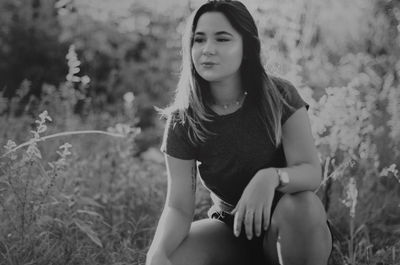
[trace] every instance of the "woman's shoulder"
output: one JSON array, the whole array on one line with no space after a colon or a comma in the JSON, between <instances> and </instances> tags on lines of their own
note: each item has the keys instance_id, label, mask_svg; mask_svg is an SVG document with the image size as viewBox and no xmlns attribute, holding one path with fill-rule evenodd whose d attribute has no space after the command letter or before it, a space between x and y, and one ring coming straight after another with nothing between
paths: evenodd
<instances>
[{"instance_id":1,"label":"woman's shoulder","mask_svg":"<svg viewBox=\"0 0 400 265\"><path fill-rule=\"evenodd\" d=\"M309 107L309 104L303 99L298 90L290 81L281 77L274 76L270 76L271 79L274 84L284 100L284 108L287 103L291 108L297 109L303 106L305 106L308 111Z\"/></svg>"},{"instance_id":2,"label":"woman's shoulder","mask_svg":"<svg viewBox=\"0 0 400 265\"><path fill-rule=\"evenodd\" d=\"M290 96L296 89L294 85L288 80L278 76L270 75L270 78L280 93L285 97Z\"/></svg>"},{"instance_id":3,"label":"woman's shoulder","mask_svg":"<svg viewBox=\"0 0 400 265\"><path fill-rule=\"evenodd\" d=\"M173 105L172 105L162 109L157 109L160 115L160 118L165 120L168 122L176 122L181 121L182 123L184 115L182 110Z\"/></svg>"},{"instance_id":4,"label":"woman's shoulder","mask_svg":"<svg viewBox=\"0 0 400 265\"><path fill-rule=\"evenodd\" d=\"M187 110L178 109L174 108L176 109L170 109L170 110L163 113L163 116L166 120L167 127L170 127L175 129L179 131L186 132L189 130L189 124L188 119L190 118L186 117L189 115Z\"/></svg>"}]
</instances>

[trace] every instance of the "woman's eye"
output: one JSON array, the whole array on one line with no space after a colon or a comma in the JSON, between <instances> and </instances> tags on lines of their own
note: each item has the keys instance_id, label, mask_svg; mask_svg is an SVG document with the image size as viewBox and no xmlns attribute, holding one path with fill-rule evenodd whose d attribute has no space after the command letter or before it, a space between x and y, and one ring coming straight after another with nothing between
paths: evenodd
<instances>
[{"instance_id":1,"label":"woman's eye","mask_svg":"<svg viewBox=\"0 0 400 265\"><path fill-rule=\"evenodd\" d=\"M229 39L218 39L219 42L225 42L229 41Z\"/></svg>"},{"instance_id":2,"label":"woman's eye","mask_svg":"<svg viewBox=\"0 0 400 265\"><path fill-rule=\"evenodd\" d=\"M194 42L199 43L203 42L204 40L199 38L196 38L195 37Z\"/></svg>"}]
</instances>

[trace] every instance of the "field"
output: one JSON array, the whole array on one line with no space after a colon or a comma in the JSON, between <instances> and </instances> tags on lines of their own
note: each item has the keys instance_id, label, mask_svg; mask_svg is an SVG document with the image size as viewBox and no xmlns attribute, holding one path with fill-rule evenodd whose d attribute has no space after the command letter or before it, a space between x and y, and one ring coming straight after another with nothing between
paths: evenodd
<instances>
[{"instance_id":1,"label":"field","mask_svg":"<svg viewBox=\"0 0 400 265\"><path fill-rule=\"evenodd\" d=\"M81 1L29 1L30 5L20 5L21 1L4 0L0 5L0 55L5 59L0 61L0 265L39 264L95 264L130 265L143 264L165 201L167 179L162 155L159 151L164 125L154 107L164 107L169 103L176 84L179 61L180 29L184 21L183 16L198 3L189 1L181 8L164 16L168 7L160 5L160 10L153 8L154 1L137 1L136 8L115 10L103 1L98 6ZM272 5L258 3L252 9L259 25L267 72L285 77L293 83L310 106L308 113L323 169L323 181L317 192L323 202L334 228L335 244L330 264L369 265L400 265L400 259L400 110L400 3L393 1L354 1L345 8L345 1L306 2L297 0L290 3L274 1ZM197 192L195 220L205 217L210 204L208 193L199 183ZM128 29L125 11L137 19L134 29ZM100 15L111 10L116 17Z\"/></svg>"}]
</instances>

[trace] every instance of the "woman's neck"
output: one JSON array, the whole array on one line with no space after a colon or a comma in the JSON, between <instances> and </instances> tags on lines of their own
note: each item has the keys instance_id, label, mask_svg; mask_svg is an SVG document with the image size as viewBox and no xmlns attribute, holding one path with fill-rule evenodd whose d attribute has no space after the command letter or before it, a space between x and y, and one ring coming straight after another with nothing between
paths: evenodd
<instances>
[{"instance_id":1,"label":"woman's neck","mask_svg":"<svg viewBox=\"0 0 400 265\"><path fill-rule=\"evenodd\" d=\"M233 79L231 82L226 81L224 82L214 82L210 84L210 89L214 104L218 105L222 105L231 104L231 103L236 101L241 98L244 92L243 88L242 88L240 80L235 80L232 83Z\"/></svg>"}]
</instances>

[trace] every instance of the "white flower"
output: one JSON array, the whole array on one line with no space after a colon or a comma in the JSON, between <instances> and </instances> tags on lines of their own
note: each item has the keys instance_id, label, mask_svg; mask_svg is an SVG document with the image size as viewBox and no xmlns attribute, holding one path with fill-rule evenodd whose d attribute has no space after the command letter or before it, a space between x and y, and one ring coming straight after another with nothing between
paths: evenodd
<instances>
[{"instance_id":1,"label":"white flower","mask_svg":"<svg viewBox=\"0 0 400 265\"><path fill-rule=\"evenodd\" d=\"M34 157L38 157L36 158L42 159L41 153L39 149L38 148L36 143L31 143L28 147L27 151L26 152L28 156L29 160L30 159Z\"/></svg>"},{"instance_id":2,"label":"white flower","mask_svg":"<svg viewBox=\"0 0 400 265\"><path fill-rule=\"evenodd\" d=\"M357 202L358 192L356 184L355 178L351 177L347 186L346 187L346 199L342 201L349 209L350 207L350 215L353 219L355 216Z\"/></svg>"},{"instance_id":3,"label":"white flower","mask_svg":"<svg viewBox=\"0 0 400 265\"><path fill-rule=\"evenodd\" d=\"M133 93L132 92L128 92L124 94L123 97L124 101L128 104L130 104L134 101L135 97Z\"/></svg>"},{"instance_id":4,"label":"white flower","mask_svg":"<svg viewBox=\"0 0 400 265\"><path fill-rule=\"evenodd\" d=\"M15 142L11 140L8 140L6 145L4 147L7 151L11 151L13 149L17 146Z\"/></svg>"},{"instance_id":5,"label":"white flower","mask_svg":"<svg viewBox=\"0 0 400 265\"><path fill-rule=\"evenodd\" d=\"M39 117L43 123L47 120L50 121L52 121L51 117L49 116L47 110L43 111L40 115L39 113Z\"/></svg>"}]
</instances>

